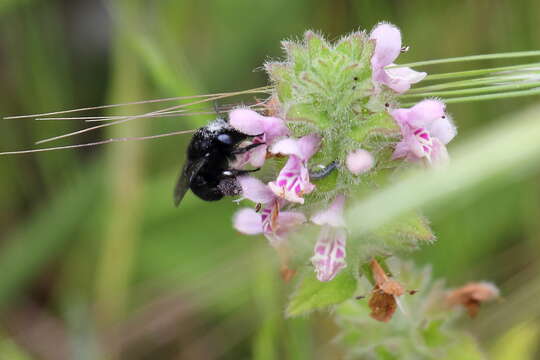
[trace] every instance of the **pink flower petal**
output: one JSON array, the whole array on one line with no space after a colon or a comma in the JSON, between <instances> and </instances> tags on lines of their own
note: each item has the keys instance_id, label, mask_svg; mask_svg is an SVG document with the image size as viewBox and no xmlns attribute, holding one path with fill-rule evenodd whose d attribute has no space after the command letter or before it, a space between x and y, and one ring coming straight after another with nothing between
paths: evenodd
<instances>
[{"instance_id":1,"label":"pink flower petal","mask_svg":"<svg viewBox=\"0 0 540 360\"><path fill-rule=\"evenodd\" d=\"M245 208L236 212L233 218L233 225L235 229L244 234L253 235L262 233L263 229L262 228L261 216L255 212L256 211L250 208Z\"/></svg>"},{"instance_id":2,"label":"pink flower petal","mask_svg":"<svg viewBox=\"0 0 540 360\"><path fill-rule=\"evenodd\" d=\"M343 210L345 202L345 196L341 195L338 195L328 208L324 210L317 213L310 218L312 222L318 225L328 225L334 227L344 227L345 225L343 214Z\"/></svg>"},{"instance_id":3,"label":"pink flower petal","mask_svg":"<svg viewBox=\"0 0 540 360\"><path fill-rule=\"evenodd\" d=\"M285 123L282 119L274 117L263 117L264 132L266 136L267 145L271 143L277 138L289 135L289 130Z\"/></svg>"},{"instance_id":4,"label":"pink flower petal","mask_svg":"<svg viewBox=\"0 0 540 360\"><path fill-rule=\"evenodd\" d=\"M257 168L261 167L264 165L266 158L268 146L266 145L261 145L249 151L249 163L253 166Z\"/></svg>"},{"instance_id":5,"label":"pink flower petal","mask_svg":"<svg viewBox=\"0 0 540 360\"><path fill-rule=\"evenodd\" d=\"M427 99L429 100L424 100L413 106L412 108L408 109L406 122L411 126L417 128L424 127L429 128L429 125L435 120L444 116L445 114L445 105L442 101L431 99Z\"/></svg>"},{"instance_id":6,"label":"pink flower petal","mask_svg":"<svg viewBox=\"0 0 540 360\"><path fill-rule=\"evenodd\" d=\"M324 282L330 281L347 265L345 260L346 254L346 230L324 227L321 231L319 238L315 246L314 255L311 259L312 264L314 265L317 278L319 281Z\"/></svg>"},{"instance_id":7,"label":"pink flower petal","mask_svg":"<svg viewBox=\"0 0 540 360\"><path fill-rule=\"evenodd\" d=\"M433 165L443 165L449 162L449 155L445 145L440 141L436 138L434 138L431 157L431 162L432 160Z\"/></svg>"},{"instance_id":8,"label":"pink flower petal","mask_svg":"<svg viewBox=\"0 0 540 360\"><path fill-rule=\"evenodd\" d=\"M241 176L237 178L242 190L242 196L256 203L268 203L272 201L275 197L273 193L270 188L258 179L250 176Z\"/></svg>"},{"instance_id":9,"label":"pink flower petal","mask_svg":"<svg viewBox=\"0 0 540 360\"><path fill-rule=\"evenodd\" d=\"M307 220L304 214L299 212L288 211L284 211L279 213L278 220L278 228L277 232L281 237L295 228L299 225L304 224Z\"/></svg>"},{"instance_id":10,"label":"pink flower petal","mask_svg":"<svg viewBox=\"0 0 540 360\"><path fill-rule=\"evenodd\" d=\"M276 154L290 155L294 155L300 158L301 156L301 151L297 140L292 138L288 138L280 140L274 143L270 150L271 153Z\"/></svg>"},{"instance_id":11,"label":"pink flower petal","mask_svg":"<svg viewBox=\"0 0 540 360\"><path fill-rule=\"evenodd\" d=\"M422 72L418 72L407 67L401 67L403 68L385 69L385 71L389 79L385 84L391 88L398 93L403 93L409 90L412 84L418 83L426 77L428 73Z\"/></svg>"},{"instance_id":12,"label":"pink flower petal","mask_svg":"<svg viewBox=\"0 0 540 360\"><path fill-rule=\"evenodd\" d=\"M245 134L253 136L264 133L264 123L263 116L252 110L244 108L239 108L234 110L229 113L229 122L232 127L241 132Z\"/></svg>"},{"instance_id":13,"label":"pink flower petal","mask_svg":"<svg viewBox=\"0 0 540 360\"><path fill-rule=\"evenodd\" d=\"M354 174L354 175L358 175L366 172L371 169L374 165L374 159L372 155L368 151L361 149L357 149L347 155L346 161L346 165L350 172Z\"/></svg>"},{"instance_id":14,"label":"pink flower petal","mask_svg":"<svg viewBox=\"0 0 540 360\"><path fill-rule=\"evenodd\" d=\"M418 72L406 67L401 68L387 69L386 66L393 65L393 61L399 56L401 49L401 34L398 28L390 24L382 24L378 25L371 33L370 38L375 40L375 48L373 56L371 60L372 70L372 77L373 81L376 85L383 84L389 87L396 92L401 93L405 92L410 89L411 84L416 83L424 79L427 74L423 72Z\"/></svg>"},{"instance_id":15,"label":"pink flower petal","mask_svg":"<svg viewBox=\"0 0 540 360\"><path fill-rule=\"evenodd\" d=\"M406 141L400 141L396 146L393 154L392 157L393 160L400 158L406 157L409 151L409 147Z\"/></svg>"},{"instance_id":16,"label":"pink flower petal","mask_svg":"<svg viewBox=\"0 0 540 360\"><path fill-rule=\"evenodd\" d=\"M309 172L306 166L306 162L294 155L290 155L287 162L278 175L276 181L270 182L268 185L277 197L293 202L303 204L304 200L302 196L311 192L312 192L316 186L310 183Z\"/></svg>"},{"instance_id":17,"label":"pink flower petal","mask_svg":"<svg viewBox=\"0 0 540 360\"><path fill-rule=\"evenodd\" d=\"M262 143L266 144L255 148L248 152L238 156L235 164L236 168L241 168L248 163L256 167L260 167L264 164L266 157L266 152L269 146L278 138L288 135L289 131L284 121L276 117L265 117L252 110L244 108L239 108L230 112L229 117L229 123L237 130L245 134L253 136L259 135L253 138L253 143Z\"/></svg>"},{"instance_id":18,"label":"pink flower petal","mask_svg":"<svg viewBox=\"0 0 540 360\"><path fill-rule=\"evenodd\" d=\"M315 134L311 134L302 137L298 141L298 145L300 149L301 156L300 157L301 159L306 160L310 159L318 150L322 139L319 135Z\"/></svg>"},{"instance_id":19,"label":"pink flower petal","mask_svg":"<svg viewBox=\"0 0 540 360\"><path fill-rule=\"evenodd\" d=\"M270 182L268 185L269 187L277 197L287 200L287 201L297 203L304 204L304 199L300 196L299 192L293 191L288 191L285 186L279 186L274 182Z\"/></svg>"},{"instance_id":20,"label":"pink flower petal","mask_svg":"<svg viewBox=\"0 0 540 360\"><path fill-rule=\"evenodd\" d=\"M313 156L317 151L319 147L321 141L321 137L315 134L311 134L303 137L297 140L292 138L287 138L276 142L272 147L270 151L275 154L293 155L303 160L307 160Z\"/></svg>"},{"instance_id":21,"label":"pink flower petal","mask_svg":"<svg viewBox=\"0 0 540 360\"><path fill-rule=\"evenodd\" d=\"M374 54L372 58L372 65L377 68L381 68L393 62L400 54L402 43L401 34L398 28L390 24L382 23L373 28L369 38L376 40Z\"/></svg>"},{"instance_id":22,"label":"pink flower petal","mask_svg":"<svg viewBox=\"0 0 540 360\"><path fill-rule=\"evenodd\" d=\"M417 161L425 158L430 164L434 164L444 162L448 160L448 154L445 145L455 137L457 131L449 116L445 114L445 104L438 100L424 100L409 109L397 109L391 112L391 114L400 126L403 139L397 145L393 155L393 159L403 157L410 161Z\"/></svg>"},{"instance_id":23,"label":"pink flower petal","mask_svg":"<svg viewBox=\"0 0 540 360\"><path fill-rule=\"evenodd\" d=\"M279 208L281 207L280 201L275 201L261 210L262 229L265 236L269 241L272 246L276 246L285 240L288 234L300 225L306 222L306 218L302 213L296 212L280 212Z\"/></svg>"},{"instance_id":24,"label":"pink flower petal","mask_svg":"<svg viewBox=\"0 0 540 360\"><path fill-rule=\"evenodd\" d=\"M447 114L445 117L438 118L432 122L430 126L427 128L433 137L438 138L443 144L447 144L456 136L457 132L456 128L451 119Z\"/></svg>"}]
</instances>

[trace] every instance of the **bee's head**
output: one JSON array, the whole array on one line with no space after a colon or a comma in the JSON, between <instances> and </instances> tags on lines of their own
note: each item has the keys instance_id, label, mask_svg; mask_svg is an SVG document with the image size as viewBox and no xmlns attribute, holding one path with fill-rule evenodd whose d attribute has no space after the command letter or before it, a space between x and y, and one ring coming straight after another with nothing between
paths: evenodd
<instances>
[{"instance_id":1,"label":"bee's head","mask_svg":"<svg viewBox=\"0 0 540 360\"><path fill-rule=\"evenodd\" d=\"M210 123L206 126L199 129L195 135L192 142L192 146L197 153L206 153L214 151L229 151L248 137L248 136L239 132L230 126L228 122L225 120L218 118Z\"/></svg>"}]
</instances>

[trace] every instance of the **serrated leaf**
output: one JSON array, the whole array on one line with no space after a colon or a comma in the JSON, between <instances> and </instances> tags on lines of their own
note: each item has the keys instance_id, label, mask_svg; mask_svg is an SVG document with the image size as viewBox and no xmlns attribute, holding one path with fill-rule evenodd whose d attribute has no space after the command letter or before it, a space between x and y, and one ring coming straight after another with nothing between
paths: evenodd
<instances>
[{"instance_id":1,"label":"serrated leaf","mask_svg":"<svg viewBox=\"0 0 540 360\"><path fill-rule=\"evenodd\" d=\"M350 135L355 140L361 143L367 141L369 137L374 135L379 136L381 135L386 136L394 136L399 129L396 123L388 113L382 112L373 115L366 119L362 121L358 122L358 126L353 129Z\"/></svg>"},{"instance_id":2,"label":"serrated leaf","mask_svg":"<svg viewBox=\"0 0 540 360\"><path fill-rule=\"evenodd\" d=\"M311 59L318 57L323 49L327 48L327 44L325 40L318 34L317 34L312 31L308 31L305 33L305 37L308 53Z\"/></svg>"},{"instance_id":3,"label":"serrated leaf","mask_svg":"<svg viewBox=\"0 0 540 360\"><path fill-rule=\"evenodd\" d=\"M351 272L346 269L336 276L332 281L326 282L321 282L317 280L314 272L310 271L301 279L297 288L291 297L289 304L286 310L286 316L291 317L306 314L315 310L323 309L332 305L339 304L352 297L357 287L357 280Z\"/></svg>"},{"instance_id":4,"label":"serrated leaf","mask_svg":"<svg viewBox=\"0 0 540 360\"><path fill-rule=\"evenodd\" d=\"M432 231L426 218L417 212L411 212L386 225L375 231L374 230L374 235L379 238L380 243L382 243L393 248L413 248L418 246L422 243L432 243L436 238Z\"/></svg>"},{"instance_id":5,"label":"serrated leaf","mask_svg":"<svg viewBox=\"0 0 540 360\"><path fill-rule=\"evenodd\" d=\"M316 124L320 125L321 123L326 124L330 122L322 113L317 111L311 104L300 103L291 106L288 111L286 115L290 121L307 121Z\"/></svg>"}]
</instances>

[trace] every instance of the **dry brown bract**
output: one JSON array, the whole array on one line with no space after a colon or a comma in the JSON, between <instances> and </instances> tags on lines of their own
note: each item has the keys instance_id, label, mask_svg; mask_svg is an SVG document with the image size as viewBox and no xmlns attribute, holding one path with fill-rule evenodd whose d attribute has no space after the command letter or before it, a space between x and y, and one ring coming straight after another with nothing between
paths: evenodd
<instances>
[{"instance_id":1,"label":"dry brown bract","mask_svg":"<svg viewBox=\"0 0 540 360\"><path fill-rule=\"evenodd\" d=\"M499 290L494 284L487 282L468 283L462 287L449 292L446 297L447 304L450 306L457 306L461 305L465 307L470 317L476 316L479 310L481 303L488 301L491 301L499 297Z\"/></svg>"},{"instance_id":2,"label":"dry brown bract","mask_svg":"<svg viewBox=\"0 0 540 360\"><path fill-rule=\"evenodd\" d=\"M372 270L374 279L376 284L372 292L372 295L368 304L372 311L370 316L376 320L384 322L388 322L392 317L397 308L397 302L396 297L403 295L404 289L401 284L394 280L389 278L389 277L384 271L384 270L374 258L370 263Z\"/></svg>"}]
</instances>

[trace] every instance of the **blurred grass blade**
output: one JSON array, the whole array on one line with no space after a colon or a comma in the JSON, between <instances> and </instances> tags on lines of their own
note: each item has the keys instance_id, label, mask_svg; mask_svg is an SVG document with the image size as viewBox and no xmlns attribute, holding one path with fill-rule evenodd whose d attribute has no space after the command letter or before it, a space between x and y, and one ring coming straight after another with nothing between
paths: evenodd
<instances>
[{"instance_id":1,"label":"blurred grass blade","mask_svg":"<svg viewBox=\"0 0 540 360\"><path fill-rule=\"evenodd\" d=\"M521 82L513 84L498 85L492 86L480 87L469 89L454 90L444 91L438 91L415 94L401 96L402 99L407 98L430 97L439 97L461 95L476 94L496 92L505 91L512 91L525 89L536 88L540 87L540 81L535 81L533 82Z\"/></svg>"},{"instance_id":2,"label":"blurred grass blade","mask_svg":"<svg viewBox=\"0 0 540 360\"><path fill-rule=\"evenodd\" d=\"M444 102L448 104L453 103L461 103L479 101L491 100L512 98L529 96L540 95L540 87L536 87L532 89L515 91L510 91L492 94L478 95L451 98L443 99Z\"/></svg>"},{"instance_id":3,"label":"blurred grass blade","mask_svg":"<svg viewBox=\"0 0 540 360\"><path fill-rule=\"evenodd\" d=\"M477 76L496 73L503 72L507 72L513 70L524 70L538 68L540 65L540 63L531 63L529 64L525 64L484 69L463 71L446 73L436 74L430 74L425 77L423 81L429 81L445 79L459 78Z\"/></svg>"},{"instance_id":4,"label":"blurred grass blade","mask_svg":"<svg viewBox=\"0 0 540 360\"><path fill-rule=\"evenodd\" d=\"M484 184L483 191L489 185L493 186L494 182L487 182L496 176L499 181L522 177L540 168L540 106L534 106L514 115L510 115L502 121L458 147L450 149L452 159L448 167L435 169L429 171L423 170L410 173L394 184L353 205L347 213L349 226L352 233L358 235L365 231L372 230L392 220L405 212L424 206L442 207L462 192L473 189L480 193L479 186Z\"/></svg>"},{"instance_id":5,"label":"blurred grass blade","mask_svg":"<svg viewBox=\"0 0 540 360\"><path fill-rule=\"evenodd\" d=\"M540 71L536 70L531 71L527 71L516 73L485 77L476 78L465 80L446 82L440 84L417 87L407 92L407 95L436 90L444 90L454 88L468 88L483 85L496 84L504 84L522 82L532 79L538 79L540 75Z\"/></svg>"},{"instance_id":6,"label":"blurred grass blade","mask_svg":"<svg viewBox=\"0 0 540 360\"><path fill-rule=\"evenodd\" d=\"M67 187L59 197L51 201L50 206L44 207L28 220L27 224L19 227L20 230L7 237L5 244L0 252L0 308L2 309L19 294L27 283L40 274L44 264L50 261L61 253L61 249L71 241L77 241L77 230L81 228L81 222L88 218L94 204L99 204L102 191L100 177L103 173L94 167L90 167L87 172L81 175L72 187Z\"/></svg>"},{"instance_id":7,"label":"blurred grass blade","mask_svg":"<svg viewBox=\"0 0 540 360\"><path fill-rule=\"evenodd\" d=\"M227 93L224 95L218 95L211 97L205 98L202 100L195 101L188 103L174 106L134 116L128 116L118 120L113 121L109 123L94 126L52 137L37 141L36 144L40 144L72 136L81 134L102 128L127 122L133 120L143 118L154 115L156 115L172 111L182 108L198 104L212 101L244 94L266 93L268 91L268 87L261 88L257 88L234 92Z\"/></svg>"},{"instance_id":8,"label":"blurred grass blade","mask_svg":"<svg viewBox=\"0 0 540 360\"><path fill-rule=\"evenodd\" d=\"M409 67L413 67L447 63L451 63L472 61L487 60L508 58L531 57L536 56L540 56L540 51L522 51L520 52L513 52L503 53L489 54L458 57L439 59L416 62L396 65L388 66L386 68L390 69L392 68Z\"/></svg>"},{"instance_id":9,"label":"blurred grass blade","mask_svg":"<svg viewBox=\"0 0 540 360\"><path fill-rule=\"evenodd\" d=\"M534 322L525 322L517 325L506 332L495 344L491 352L493 360L498 360L510 359L531 360L536 359L535 354L539 349L540 326Z\"/></svg>"}]
</instances>

